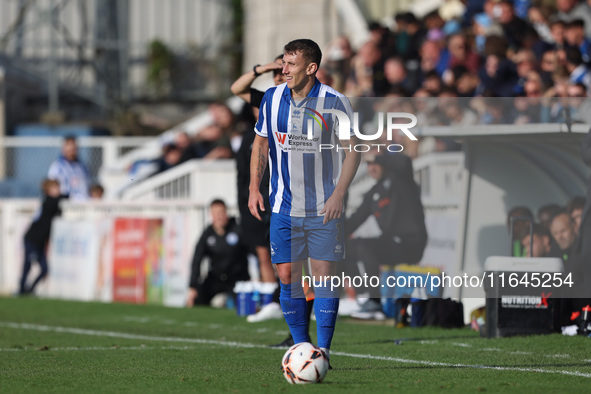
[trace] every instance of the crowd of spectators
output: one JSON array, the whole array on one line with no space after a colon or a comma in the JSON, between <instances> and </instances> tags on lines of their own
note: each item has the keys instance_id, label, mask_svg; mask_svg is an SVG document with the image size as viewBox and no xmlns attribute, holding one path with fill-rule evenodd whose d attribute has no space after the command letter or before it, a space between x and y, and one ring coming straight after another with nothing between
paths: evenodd
<instances>
[{"instance_id":1,"label":"crowd of spectators","mask_svg":"<svg viewBox=\"0 0 591 394\"><path fill-rule=\"evenodd\" d=\"M318 79L350 97L355 105L356 98L385 98L390 110L403 110L418 115L419 126L497 124L552 123L572 122L591 123L591 103L581 98L588 97L591 86L591 6L586 1L568 0L470 0L445 2L441 7L419 18L411 12L400 12L387 21L369 23L369 38L356 51L344 35L325 45ZM254 121L247 111L235 117L224 104L215 103L209 107L215 122L201 130L190 130L191 140L183 132L185 142L176 141L166 145L158 164L158 172L192 158L230 158L235 154L238 143L232 144ZM454 141L443 139L426 139L422 148L407 141L400 141L409 156L415 157L423 152L460 149ZM362 128L370 129L375 119L364 117L361 109ZM411 99L394 101L397 96Z\"/></svg>"}]
</instances>

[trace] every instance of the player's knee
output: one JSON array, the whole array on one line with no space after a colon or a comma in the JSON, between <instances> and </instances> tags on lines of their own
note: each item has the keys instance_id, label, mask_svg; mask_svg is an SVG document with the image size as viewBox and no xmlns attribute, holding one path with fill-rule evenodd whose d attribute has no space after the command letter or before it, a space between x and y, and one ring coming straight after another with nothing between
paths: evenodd
<instances>
[{"instance_id":1,"label":"player's knee","mask_svg":"<svg viewBox=\"0 0 591 394\"><path fill-rule=\"evenodd\" d=\"M290 284L292 283L292 279L291 264L277 264L276 266L279 279L282 284Z\"/></svg>"}]
</instances>

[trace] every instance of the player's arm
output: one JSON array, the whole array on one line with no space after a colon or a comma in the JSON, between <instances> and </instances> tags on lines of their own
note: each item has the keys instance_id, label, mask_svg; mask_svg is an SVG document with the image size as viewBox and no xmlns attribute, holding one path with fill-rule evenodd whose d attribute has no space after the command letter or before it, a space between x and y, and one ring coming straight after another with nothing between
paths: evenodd
<instances>
[{"instance_id":1,"label":"player's arm","mask_svg":"<svg viewBox=\"0 0 591 394\"><path fill-rule=\"evenodd\" d=\"M268 139L257 134L255 137L252 148L250 168L249 200L248 205L250 211L253 216L259 220L262 220L258 210L265 211L263 195L260 192L260 183L263 177L268 161L269 144Z\"/></svg>"},{"instance_id":2,"label":"player's arm","mask_svg":"<svg viewBox=\"0 0 591 394\"><path fill-rule=\"evenodd\" d=\"M347 139L339 140L345 154L341 175L333 193L326 202L323 209L320 213L324 215L324 224L331 220L340 218L343 211L344 199L346 192L352 181L356 173L359 166L361 157L359 152L357 152L352 148L349 152L350 147L354 146L356 142L356 137L352 136L351 139Z\"/></svg>"},{"instance_id":3,"label":"player's arm","mask_svg":"<svg viewBox=\"0 0 591 394\"><path fill-rule=\"evenodd\" d=\"M255 75L255 69L257 74L263 74L277 69L281 69L281 65L274 62L272 62L265 65L261 65L257 66L253 70L246 73L241 76L232 84L231 88L231 92L245 101L250 104L251 102L251 98L250 89L252 84L258 75Z\"/></svg>"}]
</instances>

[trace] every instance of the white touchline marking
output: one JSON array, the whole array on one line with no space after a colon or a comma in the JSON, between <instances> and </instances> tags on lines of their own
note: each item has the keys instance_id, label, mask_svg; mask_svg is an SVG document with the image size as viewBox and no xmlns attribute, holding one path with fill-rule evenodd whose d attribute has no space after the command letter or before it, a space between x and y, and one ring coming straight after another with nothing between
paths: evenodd
<instances>
[{"instance_id":1,"label":"white touchline marking","mask_svg":"<svg viewBox=\"0 0 591 394\"><path fill-rule=\"evenodd\" d=\"M15 348L0 348L0 352L12 352L35 351L99 351L122 350L193 350L198 349L198 347L192 346L166 346L154 347L142 345L140 346L121 346L91 347L49 347L44 349L35 347Z\"/></svg>"},{"instance_id":2,"label":"white touchline marking","mask_svg":"<svg viewBox=\"0 0 591 394\"><path fill-rule=\"evenodd\" d=\"M137 340L171 342L179 342L216 345L244 348L255 348L285 350L280 348L271 348L267 346L230 341L226 341L192 338L160 337L156 336L140 335L118 332L82 329L67 327L39 325L34 324L7 322L0 322L0 327L19 329L25 329L39 331L66 333L93 336L98 336ZM535 368L528 368L508 367L481 365L459 364L429 361L405 359L396 357L380 356L365 354L358 354L334 351L331 351L331 355L374 360L399 362L399 363L446 367L465 368L486 369L504 371L513 371L542 373L561 374L580 377L591 378L591 373L585 373L576 371L554 370Z\"/></svg>"},{"instance_id":3,"label":"white touchline marking","mask_svg":"<svg viewBox=\"0 0 591 394\"><path fill-rule=\"evenodd\" d=\"M454 343L456 342L452 343L452 345L460 347L463 347L468 348L473 346L465 343Z\"/></svg>"},{"instance_id":4,"label":"white touchline marking","mask_svg":"<svg viewBox=\"0 0 591 394\"><path fill-rule=\"evenodd\" d=\"M591 378L591 373L584 373L576 371L554 370L549 370L537 368L528 368L506 367L482 365L455 364L438 362L415 360L404 359L392 357L358 354L354 354L341 352L331 351L331 355L336 355L357 358L364 358L376 360L393 361L404 363L420 364L423 365L448 367L486 369L508 371L532 372L543 373L554 373L589 378Z\"/></svg>"}]
</instances>

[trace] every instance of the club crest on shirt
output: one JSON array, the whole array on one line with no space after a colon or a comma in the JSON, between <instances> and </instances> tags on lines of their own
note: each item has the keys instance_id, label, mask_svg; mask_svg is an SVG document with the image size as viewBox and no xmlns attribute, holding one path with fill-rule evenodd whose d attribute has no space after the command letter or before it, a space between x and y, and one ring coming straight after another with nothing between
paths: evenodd
<instances>
[{"instance_id":1,"label":"club crest on shirt","mask_svg":"<svg viewBox=\"0 0 591 394\"><path fill-rule=\"evenodd\" d=\"M238 235L234 232L231 232L226 235L226 241L229 245L233 246L237 244L239 240L239 239Z\"/></svg>"}]
</instances>

